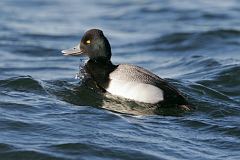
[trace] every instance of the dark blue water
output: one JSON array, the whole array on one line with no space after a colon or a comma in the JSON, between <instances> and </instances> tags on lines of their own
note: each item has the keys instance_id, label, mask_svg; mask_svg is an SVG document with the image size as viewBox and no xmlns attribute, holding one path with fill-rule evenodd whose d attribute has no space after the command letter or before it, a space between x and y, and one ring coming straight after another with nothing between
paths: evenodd
<instances>
[{"instance_id":1,"label":"dark blue water","mask_svg":"<svg viewBox=\"0 0 240 160\"><path fill-rule=\"evenodd\" d=\"M239 0L217 1L198 0L194 1L186 0L137 1L118 0L114 1L42 0L0 0L0 11L0 159L6 160L11 159L21 160L34 159L141 159L219 159L240 160L240 4ZM82 61L75 57L63 57L59 51L77 44L84 32L91 28L98 28L102 29L112 45L113 63L131 63L148 69L168 81L182 91L194 108L191 112L173 114L164 111L159 115L150 114L144 106L118 99L109 95L103 95L91 87L82 85L81 80L74 78Z\"/></svg>"}]
</instances>

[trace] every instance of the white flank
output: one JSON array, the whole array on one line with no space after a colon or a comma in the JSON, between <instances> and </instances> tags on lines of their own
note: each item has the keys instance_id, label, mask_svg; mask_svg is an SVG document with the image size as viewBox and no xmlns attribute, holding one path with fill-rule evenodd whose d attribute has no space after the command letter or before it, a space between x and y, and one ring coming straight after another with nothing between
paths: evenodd
<instances>
[{"instance_id":1,"label":"white flank","mask_svg":"<svg viewBox=\"0 0 240 160\"><path fill-rule=\"evenodd\" d=\"M111 80L108 87L106 89L108 92L114 95L118 96L132 100L140 102L154 104L164 100L163 95L163 91L159 88L155 86L148 84L140 83L136 82L132 82L119 80Z\"/></svg>"}]
</instances>

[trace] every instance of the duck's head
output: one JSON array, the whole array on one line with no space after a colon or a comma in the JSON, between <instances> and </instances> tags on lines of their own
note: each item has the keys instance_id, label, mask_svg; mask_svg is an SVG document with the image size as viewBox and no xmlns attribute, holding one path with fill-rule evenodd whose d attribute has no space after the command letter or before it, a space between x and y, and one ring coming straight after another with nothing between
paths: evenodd
<instances>
[{"instance_id":1,"label":"duck's head","mask_svg":"<svg viewBox=\"0 0 240 160\"><path fill-rule=\"evenodd\" d=\"M72 48L64 50L62 50L62 53L65 55L74 55L72 56L84 55L88 56L90 59L94 60L101 59L110 60L111 56L111 48L109 43L107 39L104 35L102 31L98 29L90 29L92 30L88 30L83 36L79 44L76 46Z\"/></svg>"}]
</instances>

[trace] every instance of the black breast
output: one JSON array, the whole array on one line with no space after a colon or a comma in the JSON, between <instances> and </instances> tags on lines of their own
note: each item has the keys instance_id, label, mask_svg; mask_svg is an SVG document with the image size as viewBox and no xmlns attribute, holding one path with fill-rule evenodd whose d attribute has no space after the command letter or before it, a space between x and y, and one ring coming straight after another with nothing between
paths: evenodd
<instances>
[{"instance_id":1,"label":"black breast","mask_svg":"<svg viewBox=\"0 0 240 160\"><path fill-rule=\"evenodd\" d=\"M97 84L100 87L104 89L108 84L109 82L109 74L117 67L110 62L112 61L99 60L97 61L93 60L89 60L84 67L85 70L92 78Z\"/></svg>"}]
</instances>

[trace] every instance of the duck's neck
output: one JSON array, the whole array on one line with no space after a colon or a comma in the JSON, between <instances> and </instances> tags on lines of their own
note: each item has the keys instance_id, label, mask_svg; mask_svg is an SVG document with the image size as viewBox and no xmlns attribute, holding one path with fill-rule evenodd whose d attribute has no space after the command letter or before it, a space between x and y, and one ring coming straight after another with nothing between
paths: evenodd
<instances>
[{"instance_id":1,"label":"duck's neck","mask_svg":"<svg viewBox=\"0 0 240 160\"><path fill-rule=\"evenodd\" d=\"M88 61L90 61L94 63L104 64L109 65L107 64L112 64L111 60L109 58L103 57L98 57L96 58L92 58Z\"/></svg>"}]
</instances>

